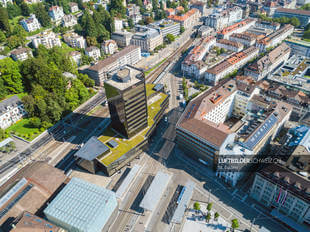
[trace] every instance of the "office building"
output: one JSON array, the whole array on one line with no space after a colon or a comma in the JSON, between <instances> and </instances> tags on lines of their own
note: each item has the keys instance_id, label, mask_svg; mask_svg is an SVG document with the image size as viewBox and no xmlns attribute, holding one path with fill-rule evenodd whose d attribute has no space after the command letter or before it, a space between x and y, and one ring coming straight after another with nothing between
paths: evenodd
<instances>
[{"instance_id":1,"label":"office building","mask_svg":"<svg viewBox=\"0 0 310 232\"><path fill-rule=\"evenodd\" d=\"M180 33L180 23L175 22L171 20L165 19L158 21L148 25L148 27L150 27L156 29L160 31L163 37L164 37L168 34L173 34L171 35L178 36Z\"/></svg>"},{"instance_id":2,"label":"office building","mask_svg":"<svg viewBox=\"0 0 310 232\"><path fill-rule=\"evenodd\" d=\"M118 131L123 135L129 138L133 136L148 126L147 117L148 119L147 110L146 93L144 75L142 71L126 66L115 72L110 73L111 78L105 81L104 85L106 92L111 118L111 125L114 129Z\"/></svg>"},{"instance_id":3,"label":"office building","mask_svg":"<svg viewBox=\"0 0 310 232\"><path fill-rule=\"evenodd\" d=\"M63 38L66 43L70 46L74 48L81 48L85 49L86 47L86 41L83 36L81 36L73 32L69 33L67 33L63 35Z\"/></svg>"},{"instance_id":4,"label":"office building","mask_svg":"<svg viewBox=\"0 0 310 232\"><path fill-rule=\"evenodd\" d=\"M130 45L130 42L133 35L132 33L125 31L121 31L117 32L113 32L111 36L111 39L115 41L116 41L117 45L120 47L125 47Z\"/></svg>"},{"instance_id":5,"label":"office building","mask_svg":"<svg viewBox=\"0 0 310 232\"><path fill-rule=\"evenodd\" d=\"M277 46L275 45L279 44L289 36L293 33L295 27L289 24L286 24L278 30L268 35L264 38L260 40L256 43L256 45L260 50L260 52L262 52L266 51L267 48Z\"/></svg>"},{"instance_id":6,"label":"office building","mask_svg":"<svg viewBox=\"0 0 310 232\"><path fill-rule=\"evenodd\" d=\"M59 38L54 32L50 31L45 31L35 36L32 40L32 44L36 49L41 44L47 48L49 49L55 46L61 46L61 42Z\"/></svg>"},{"instance_id":7,"label":"office building","mask_svg":"<svg viewBox=\"0 0 310 232\"><path fill-rule=\"evenodd\" d=\"M140 46L142 52L148 52L152 51L158 46L163 44L163 36L160 31L161 30L146 27L144 26L137 26L136 28L136 32L132 37L130 43L132 45Z\"/></svg>"},{"instance_id":8,"label":"office building","mask_svg":"<svg viewBox=\"0 0 310 232\"><path fill-rule=\"evenodd\" d=\"M186 29L191 27L192 26L199 20L200 14L199 10L198 10L194 8L190 10L184 14L180 16L176 15L172 15L168 16L168 18L178 23L180 23L180 25Z\"/></svg>"},{"instance_id":9,"label":"office building","mask_svg":"<svg viewBox=\"0 0 310 232\"><path fill-rule=\"evenodd\" d=\"M301 26L305 26L309 24L310 22L310 12L306 10L293 9L283 8L278 8L275 12L274 17L286 17L290 18L295 17L299 19Z\"/></svg>"},{"instance_id":10,"label":"office building","mask_svg":"<svg viewBox=\"0 0 310 232\"><path fill-rule=\"evenodd\" d=\"M290 39L286 39L285 42L289 46L290 46L292 54L301 56L305 57L310 58L310 42L309 42L302 40Z\"/></svg>"},{"instance_id":11,"label":"office building","mask_svg":"<svg viewBox=\"0 0 310 232\"><path fill-rule=\"evenodd\" d=\"M118 204L115 193L107 189L74 177L70 181L52 201L44 211L44 213L48 220L57 225L69 231L84 232L98 232L107 231L117 213Z\"/></svg>"},{"instance_id":12,"label":"office building","mask_svg":"<svg viewBox=\"0 0 310 232\"><path fill-rule=\"evenodd\" d=\"M22 61L26 60L33 55L31 49L29 48L20 47L22 48L18 48L12 51L11 54L12 59L16 61L18 60Z\"/></svg>"},{"instance_id":13,"label":"office building","mask_svg":"<svg viewBox=\"0 0 310 232\"><path fill-rule=\"evenodd\" d=\"M129 45L129 46L103 60L98 61L95 65L85 67L80 69L79 72L84 73L88 75L94 80L96 85L103 86L103 82L107 77L107 73L113 70L117 69L126 65L132 65L136 64L140 59L141 61L141 50L139 46Z\"/></svg>"},{"instance_id":14,"label":"office building","mask_svg":"<svg viewBox=\"0 0 310 232\"><path fill-rule=\"evenodd\" d=\"M230 36L235 33L240 33L244 32L251 27L255 25L255 20L253 19L246 19L244 20L236 23L230 26L226 27L223 29L217 32L217 37L220 39L229 39Z\"/></svg>"},{"instance_id":15,"label":"office building","mask_svg":"<svg viewBox=\"0 0 310 232\"><path fill-rule=\"evenodd\" d=\"M13 96L8 98L1 101L0 104L0 128L5 129L24 117L27 113L24 108L24 106L20 98L16 95Z\"/></svg>"},{"instance_id":16,"label":"office building","mask_svg":"<svg viewBox=\"0 0 310 232\"><path fill-rule=\"evenodd\" d=\"M218 82L220 80L236 70L237 70L243 66L249 61L256 57L257 56L259 52L258 48L252 46L240 52L234 54L218 64L208 69L205 73L205 79L209 84L216 85Z\"/></svg>"},{"instance_id":17,"label":"office building","mask_svg":"<svg viewBox=\"0 0 310 232\"><path fill-rule=\"evenodd\" d=\"M253 78L257 81L262 79L269 75L280 65L286 62L288 59L290 55L291 50L289 46L285 43L283 43L277 47L261 58L256 62L246 67L245 71L245 75L251 76Z\"/></svg>"},{"instance_id":18,"label":"office building","mask_svg":"<svg viewBox=\"0 0 310 232\"><path fill-rule=\"evenodd\" d=\"M239 7L233 7L225 10L216 11L213 13L207 16L204 22L204 26L205 25L215 29L215 31L220 30L237 22L241 20L242 18L242 9Z\"/></svg>"},{"instance_id":19,"label":"office building","mask_svg":"<svg viewBox=\"0 0 310 232\"><path fill-rule=\"evenodd\" d=\"M41 27L41 26L36 17L34 14L32 14L26 19L24 19L20 21L21 26L28 32L32 32L40 29Z\"/></svg>"}]
</instances>

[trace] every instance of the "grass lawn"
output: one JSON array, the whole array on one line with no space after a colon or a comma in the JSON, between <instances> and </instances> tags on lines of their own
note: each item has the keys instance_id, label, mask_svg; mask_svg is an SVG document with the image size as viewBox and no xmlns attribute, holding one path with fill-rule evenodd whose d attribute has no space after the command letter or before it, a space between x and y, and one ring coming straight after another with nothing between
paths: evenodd
<instances>
[{"instance_id":1,"label":"grass lawn","mask_svg":"<svg viewBox=\"0 0 310 232\"><path fill-rule=\"evenodd\" d=\"M310 39L303 38L302 40L307 41L305 42L310 42Z\"/></svg>"},{"instance_id":2,"label":"grass lawn","mask_svg":"<svg viewBox=\"0 0 310 232\"><path fill-rule=\"evenodd\" d=\"M75 49L67 45L66 43L62 42L62 49L67 53L74 51L75 51Z\"/></svg>"},{"instance_id":3,"label":"grass lawn","mask_svg":"<svg viewBox=\"0 0 310 232\"><path fill-rule=\"evenodd\" d=\"M21 98L27 95L27 93L18 93L20 94L15 94L7 95L4 99L0 100L0 102L13 96L16 95L21 99L23 99Z\"/></svg>"},{"instance_id":4,"label":"grass lawn","mask_svg":"<svg viewBox=\"0 0 310 232\"><path fill-rule=\"evenodd\" d=\"M28 141L32 141L35 138L41 133L43 133L37 128L31 128L29 125L29 119L27 118L23 119L22 119L13 125L6 129L6 130L8 133L12 133L19 137L20 137Z\"/></svg>"},{"instance_id":5,"label":"grass lawn","mask_svg":"<svg viewBox=\"0 0 310 232\"><path fill-rule=\"evenodd\" d=\"M114 131L109 127L108 127L98 139L102 142L109 147L111 152L98 158L103 164L107 166L109 165L116 160L133 148L145 140L145 136L146 134L154 123L154 118L161 108L160 104L161 105L163 101L167 98L167 94L159 93L160 98L159 96L158 100L149 105L148 106L148 127L132 138L128 140L128 139L123 138L120 136ZM108 141L112 140L112 139L118 143L118 146L114 148L108 146L107 143ZM158 95L154 96L158 98Z\"/></svg>"},{"instance_id":6,"label":"grass lawn","mask_svg":"<svg viewBox=\"0 0 310 232\"><path fill-rule=\"evenodd\" d=\"M146 84L146 93L147 97L156 92L154 89L153 91L153 89L155 85L156 84Z\"/></svg>"},{"instance_id":7,"label":"grass lawn","mask_svg":"<svg viewBox=\"0 0 310 232\"><path fill-rule=\"evenodd\" d=\"M166 58L164 59L148 70L144 72L145 74L145 76L147 76L155 69L164 62L166 61Z\"/></svg>"}]
</instances>

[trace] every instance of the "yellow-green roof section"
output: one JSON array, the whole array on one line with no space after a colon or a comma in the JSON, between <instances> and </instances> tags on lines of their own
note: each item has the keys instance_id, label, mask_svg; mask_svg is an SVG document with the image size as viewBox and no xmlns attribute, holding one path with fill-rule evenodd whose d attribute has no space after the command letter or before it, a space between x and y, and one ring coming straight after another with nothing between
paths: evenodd
<instances>
[{"instance_id":1,"label":"yellow-green roof section","mask_svg":"<svg viewBox=\"0 0 310 232\"><path fill-rule=\"evenodd\" d=\"M110 148L110 152L108 154L100 156L96 158L106 166L108 166L123 155L139 144L145 140L145 136L154 123L154 118L161 108L161 105L168 96L169 95L160 92L147 101L148 103L148 127L146 128L130 139L125 138L110 127L108 127L98 139ZM107 143L112 139L118 143L118 146L114 148L110 147ZM149 91L155 91L151 88L150 83L146 85L147 96L151 95Z\"/></svg>"}]
</instances>

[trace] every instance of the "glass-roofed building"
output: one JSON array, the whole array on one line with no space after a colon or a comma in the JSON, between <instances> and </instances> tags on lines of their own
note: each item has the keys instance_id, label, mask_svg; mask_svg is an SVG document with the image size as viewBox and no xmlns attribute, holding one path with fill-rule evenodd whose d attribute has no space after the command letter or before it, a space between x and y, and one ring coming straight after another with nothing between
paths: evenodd
<instances>
[{"instance_id":1,"label":"glass-roofed building","mask_svg":"<svg viewBox=\"0 0 310 232\"><path fill-rule=\"evenodd\" d=\"M64 228L70 232L98 232L105 231L109 226L117 211L118 205L115 193L109 190L87 182L78 178L73 178L48 206L44 211L44 213L49 221L60 227Z\"/></svg>"}]
</instances>

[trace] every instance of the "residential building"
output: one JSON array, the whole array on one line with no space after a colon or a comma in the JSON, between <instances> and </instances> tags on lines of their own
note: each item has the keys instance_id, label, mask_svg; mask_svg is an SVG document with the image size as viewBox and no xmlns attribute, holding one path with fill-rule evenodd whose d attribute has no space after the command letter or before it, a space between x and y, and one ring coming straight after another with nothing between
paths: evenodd
<instances>
[{"instance_id":1,"label":"residential building","mask_svg":"<svg viewBox=\"0 0 310 232\"><path fill-rule=\"evenodd\" d=\"M61 227L69 231L90 232L97 232L106 231L111 225L116 216L118 209L118 203L116 197L115 192L88 182L78 178L74 177L69 182L51 202L44 211L44 213L48 220Z\"/></svg>"},{"instance_id":2,"label":"residential building","mask_svg":"<svg viewBox=\"0 0 310 232\"><path fill-rule=\"evenodd\" d=\"M232 25L225 28L220 31L217 32L217 37L220 39L229 39L230 36L235 33L240 33L244 32L255 24L255 20L253 19L245 19L245 20L238 22Z\"/></svg>"},{"instance_id":3,"label":"residential building","mask_svg":"<svg viewBox=\"0 0 310 232\"><path fill-rule=\"evenodd\" d=\"M233 33L229 38L229 40L236 42L241 43L247 47L255 45L256 41L265 37L261 35L257 35L252 33L246 32L242 32L244 33Z\"/></svg>"},{"instance_id":4,"label":"residential building","mask_svg":"<svg viewBox=\"0 0 310 232\"><path fill-rule=\"evenodd\" d=\"M221 39L217 41L216 46L220 48L227 49L225 50L230 50L236 52L241 52L239 51L243 50L243 44L238 42L233 41L225 39Z\"/></svg>"},{"instance_id":5,"label":"residential building","mask_svg":"<svg viewBox=\"0 0 310 232\"><path fill-rule=\"evenodd\" d=\"M203 16L207 15L207 6L206 2L198 1L193 1L192 3L191 1L190 7L193 8L194 8L200 11L201 16Z\"/></svg>"},{"instance_id":6,"label":"residential building","mask_svg":"<svg viewBox=\"0 0 310 232\"><path fill-rule=\"evenodd\" d=\"M108 8L109 1L103 0L97 0L97 2L95 2L94 7L96 10L100 7L98 6L102 6L106 11Z\"/></svg>"},{"instance_id":7,"label":"residential building","mask_svg":"<svg viewBox=\"0 0 310 232\"><path fill-rule=\"evenodd\" d=\"M126 11L126 15L133 20L134 24L137 24L141 19L142 21L142 15L140 13L140 7L134 4L128 4Z\"/></svg>"},{"instance_id":8,"label":"residential building","mask_svg":"<svg viewBox=\"0 0 310 232\"><path fill-rule=\"evenodd\" d=\"M204 22L204 25L211 27L215 29L215 31L221 30L226 27L231 25L241 20L242 18L242 9L239 7L232 7L234 8L229 8L225 10L216 11L213 13L207 16Z\"/></svg>"},{"instance_id":9,"label":"residential building","mask_svg":"<svg viewBox=\"0 0 310 232\"><path fill-rule=\"evenodd\" d=\"M69 57L71 57L73 61L78 65L76 66L80 66L82 57L80 52L77 51L73 51L69 53Z\"/></svg>"},{"instance_id":10,"label":"residential building","mask_svg":"<svg viewBox=\"0 0 310 232\"><path fill-rule=\"evenodd\" d=\"M8 2L9 3L13 4L13 1L11 0L0 0L0 2L3 7L7 7Z\"/></svg>"},{"instance_id":11,"label":"residential building","mask_svg":"<svg viewBox=\"0 0 310 232\"><path fill-rule=\"evenodd\" d=\"M19 97L16 95L13 96L8 98L1 101L0 104L0 128L5 129L7 128L19 120L24 116L27 114L27 113L24 108L23 104Z\"/></svg>"},{"instance_id":12,"label":"residential building","mask_svg":"<svg viewBox=\"0 0 310 232\"><path fill-rule=\"evenodd\" d=\"M262 39L257 42L256 45L260 50L260 52L262 52L266 51L267 48L276 46L276 45L280 43L290 35L292 34L294 30L294 26L287 24L286 24L278 30L269 35Z\"/></svg>"},{"instance_id":13,"label":"residential building","mask_svg":"<svg viewBox=\"0 0 310 232\"><path fill-rule=\"evenodd\" d=\"M160 30L155 29L143 26L137 26L136 28L136 32L132 37L130 43L130 44L138 46L140 46L142 52L148 52L152 51L158 46L163 44L163 37L160 31Z\"/></svg>"},{"instance_id":14,"label":"residential building","mask_svg":"<svg viewBox=\"0 0 310 232\"><path fill-rule=\"evenodd\" d=\"M89 46L91 47L87 47L85 50L85 54L90 57L94 59L95 61L99 60L100 56L101 58L101 53L99 48L95 46Z\"/></svg>"},{"instance_id":15,"label":"residential building","mask_svg":"<svg viewBox=\"0 0 310 232\"><path fill-rule=\"evenodd\" d=\"M292 54L299 55L305 57L310 58L310 42L304 41L305 40L290 39L286 39L285 42L290 46Z\"/></svg>"},{"instance_id":16,"label":"residential building","mask_svg":"<svg viewBox=\"0 0 310 232\"><path fill-rule=\"evenodd\" d=\"M23 213L25 209L29 213L37 215L42 213L42 209L46 207L50 198L63 187L63 185L67 178L64 172L50 165L46 162L39 161L35 161L22 168L14 175L5 182L0 188L0 192L3 193L1 198L0 213L1 211L0 221L1 229L8 231L12 228L10 224L15 219Z\"/></svg>"},{"instance_id":17,"label":"residential building","mask_svg":"<svg viewBox=\"0 0 310 232\"><path fill-rule=\"evenodd\" d=\"M101 48L105 54L115 54L113 53L117 52L118 48L116 42L113 40L107 40L103 41L103 42L101 46Z\"/></svg>"},{"instance_id":18,"label":"residential building","mask_svg":"<svg viewBox=\"0 0 310 232\"><path fill-rule=\"evenodd\" d=\"M23 47L19 48L18 48L12 51L11 54L12 59L16 61L18 60L23 61L29 58L30 57L32 57L32 52L30 48L26 48Z\"/></svg>"},{"instance_id":19,"label":"residential building","mask_svg":"<svg viewBox=\"0 0 310 232\"><path fill-rule=\"evenodd\" d=\"M63 35L63 38L66 43L70 46L74 48L80 48L85 49L86 47L86 41L83 36L78 35L77 33L71 32L72 33L67 33Z\"/></svg>"},{"instance_id":20,"label":"residential building","mask_svg":"<svg viewBox=\"0 0 310 232\"><path fill-rule=\"evenodd\" d=\"M120 68L126 65L132 65L136 64L140 59L141 61L141 49L139 46L129 45L120 51L114 54L103 60L99 61L94 65L91 66L84 69L80 69L79 71L88 75L94 80L95 80L95 84L101 86L103 85L104 81L107 77L107 73Z\"/></svg>"},{"instance_id":21,"label":"residential building","mask_svg":"<svg viewBox=\"0 0 310 232\"><path fill-rule=\"evenodd\" d=\"M29 231L40 232L47 232L45 231L54 232L65 232L65 230L61 228L60 228L53 224L29 212L25 211L24 211L13 221L12 225L13 229L9 231L14 232L25 232Z\"/></svg>"},{"instance_id":22,"label":"residential building","mask_svg":"<svg viewBox=\"0 0 310 232\"><path fill-rule=\"evenodd\" d=\"M147 99L146 95L145 82L143 72L125 65L125 68L121 68L115 72L110 73L111 78L105 81L104 85L106 92L111 118L111 126L116 130L123 135L128 138L132 137L142 130L146 128L148 124L147 119L148 118L147 111ZM115 96L116 91L118 94ZM136 86L133 89L132 86Z\"/></svg>"},{"instance_id":23,"label":"residential building","mask_svg":"<svg viewBox=\"0 0 310 232\"><path fill-rule=\"evenodd\" d=\"M270 29L274 31L278 30L279 28L280 30L280 23L274 22L270 22L261 20L257 20L255 24L255 26L259 28Z\"/></svg>"},{"instance_id":24,"label":"residential building","mask_svg":"<svg viewBox=\"0 0 310 232\"><path fill-rule=\"evenodd\" d=\"M46 31L37 35L32 39L32 43L35 48L39 48L37 47L41 44L47 48L49 49L55 46L61 46L61 42L59 38L54 32L50 31Z\"/></svg>"},{"instance_id":25,"label":"residential building","mask_svg":"<svg viewBox=\"0 0 310 232\"><path fill-rule=\"evenodd\" d=\"M120 47L125 47L130 45L130 42L133 35L132 33L125 31L121 31L117 32L113 32L111 36L111 39L115 41L116 41L117 45Z\"/></svg>"},{"instance_id":26,"label":"residential building","mask_svg":"<svg viewBox=\"0 0 310 232\"><path fill-rule=\"evenodd\" d=\"M69 5L71 13L75 13L75 12L79 11L78 4L75 2L69 2Z\"/></svg>"},{"instance_id":27,"label":"residential building","mask_svg":"<svg viewBox=\"0 0 310 232\"><path fill-rule=\"evenodd\" d=\"M206 70L207 66L202 60L203 58L209 50L210 48L216 44L216 38L212 36L208 36L207 38L201 39L199 44L193 48L187 56L186 56L181 65L181 69L183 73L183 75L196 77L196 79L200 79L203 75Z\"/></svg>"},{"instance_id":28,"label":"residential building","mask_svg":"<svg viewBox=\"0 0 310 232\"><path fill-rule=\"evenodd\" d=\"M170 16L175 15L175 9L171 8L167 8L166 10L165 8L165 13L168 15L166 16Z\"/></svg>"},{"instance_id":29,"label":"residential building","mask_svg":"<svg viewBox=\"0 0 310 232\"><path fill-rule=\"evenodd\" d=\"M63 8L59 6L54 6L50 7L48 12L50 16L53 19L51 20L57 24L59 24L64 16Z\"/></svg>"},{"instance_id":30,"label":"residential building","mask_svg":"<svg viewBox=\"0 0 310 232\"><path fill-rule=\"evenodd\" d=\"M257 56L259 52L258 48L252 46L242 51L235 54L234 54L228 58L216 65L208 69L205 74L205 81L213 85L216 85L218 81L236 70L237 70L247 63L247 62L251 60Z\"/></svg>"},{"instance_id":31,"label":"residential building","mask_svg":"<svg viewBox=\"0 0 310 232\"><path fill-rule=\"evenodd\" d=\"M180 23L175 22L171 20L165 19L158 21L148 25L148 27L159 30L164 38L167 34L173 34L171 35L178 36L180 33Z\"/></svg>"},{"instance_id":32,"label":"residential building","mask_svg":"<svg viewBox=\"0 0 310 232\"><path fill-rule=\"evenodd\" d=\"M293 9L283 8L278 8L275 12L274 17L286 17L290 18L294 17L298 18L301 24L301 26L305 26L310 23L310 12L306 10Z\"/></svg>"},{"instance_id":33,"label":"residential building","mask_svg":"<svg viewBox=\"0 0 310 232\"><path fill-rule=\"evenodd\" d=\"M270 102L258 95L259 90L252 85L243 80L224 80L218 85L208 90L192 100L187 106L176 125L176 131L177 135L176 140L178 145L189 155L195 159L204 161L208 166L219 167L218 160L221 156L230 155L238 155L247 154L256 155L263 151L265 147L278 133L282 127L284 122L287 121L290 115L291 109L287 104L279 102ZM240 179L241 173L237 171L235 176L222 169L218 169L217 176L222 177L233 186ZM236 120L235 123L231 123L230 118L240 118L241 115L242 120Z\"/></svg>"},{"instance_id":34,"label":"residential building","mask_svg":"<svg viewBox=\"0 0 310 232\"><path fill-rule=\"evenodd\" d=\"M202 25L202 26L199 27L198 32L198 36L201 37L205 37L211 35L214 31L214 29L210 27Z\"/></svg>"},{"instance_id":35,"label":"residential building","mask_svg":"<svg viewBox=\"0 0 310 232\"><path fill-rule=\"evenodd\" d=\"M310 183L308 178L309 174L308 171L309 166L307 162L309 154L309 149L301 145L295 149L302 149L302 156L295 155L291 155L291 157L296 159L296 162L290 159L286 162L282 162L279 164L274 164L266 165L256 173L254 181L251 188L250 196L271 210L270 214L275 218L288 226L288 227L301 232L310 230ZM301 141L307 140L309 147L309 133L305 134ZM308 127L308 132L310 131Z\"/></svg>"},{"instance_id":36,"label":"residential building","mask_svg":"<svg viewBox=\"0 0 310 232\"><path fill-rule=\"evenodd\" d=\"M116 32L121 31L123 28L123 20L118 18L114 18L114 27Z\"/></svg>"},{"instance_id":37,"label":"residential building","mask_svg":"<svg viewBox=\"0 0 310 232\"><path fill-rule=\"evenodd\" d=\"M245 75L251 76L253 78L257 81L262 79L271 74L278 66L283 64L286 63L290 55L291 50L289 46L285 43L283 43L277 47L261 58L256 62L252 64L249 65L245 70Z\"/></svg>"},{"instance_id":38,"label":"residential building","mask_svg":"<svg viewBox=\"0 0 310 232\"><path fill-rule=\"evenodd\" d=\"M77 19L74 15L68 14L70 15L64 15L62 19L62 26L65 27L72 27L77 24Z\"/></svg>"},{"instance_id":39,"label":"residential building","mask_svg":"<svg viewBox=\"0 0 310 232\"><path fill-rule=\"evenodd\" d=\"M32 32L37 30L41 28L41 26L36 17L34 14L32 14L26 19L24 19L20 21L21 26L28 32Z\"/></svg>"},{"instance_id":40,"label":"residential building","mask_svg":"<svg viewBox=\"0 0 310 232\"><path fill-rule=\"evenodd\" d=\"M40 3L43 1L41 0L25 0L25 3L30 4L35 4Z\"/></svg>"},{"instance_id":41,"label":"residential building","mask_svg":"<svg viewBox=\"0 0 310 232\"><path fill-rule=\"evenodd\" d=\"M199 10L195 9L192 9L190 10L181 16L176 15L172 15L168 16L168 18L176 22L180 23L180 25L186 29L191 27L192 26L199 20L200 14Z\"/></svg>"}]
</instances>

